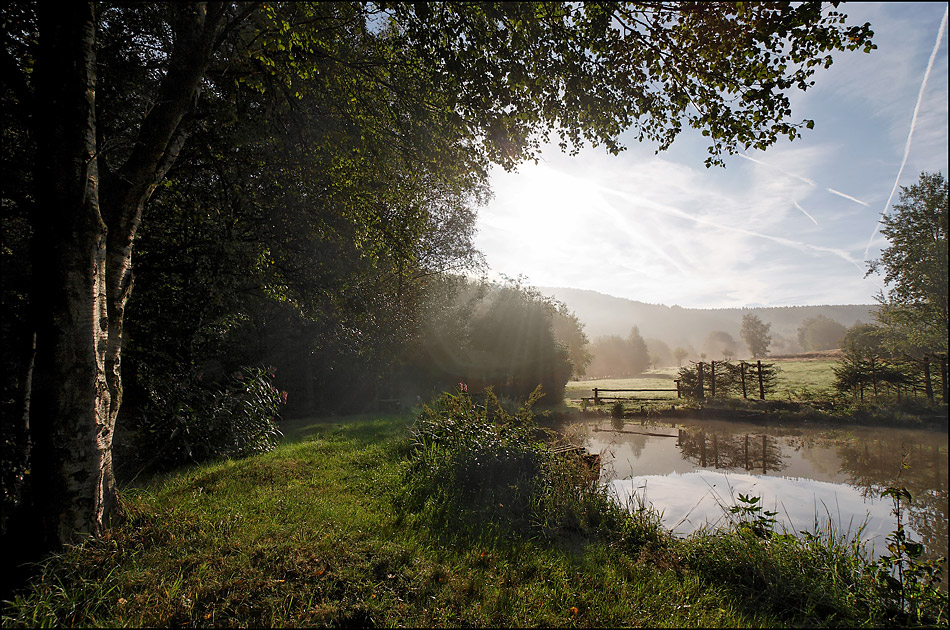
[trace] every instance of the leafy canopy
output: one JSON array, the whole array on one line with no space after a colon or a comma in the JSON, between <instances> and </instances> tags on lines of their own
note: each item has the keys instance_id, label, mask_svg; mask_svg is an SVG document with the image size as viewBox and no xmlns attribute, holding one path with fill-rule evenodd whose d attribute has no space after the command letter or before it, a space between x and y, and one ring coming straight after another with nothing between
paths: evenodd
<instances>
[{"instance_id":1,"label":"leafy canopy","mask_svg":"<svg viewBox=\"0 0 950 630\"><path fill-rule=\"evenodd\" d=\"M431 86L437 86L467 136L480 139L490 159L508 168L525 159L535 159L555 129L562 149L578 150L585 142L606 147L612 154L623 150L617 136L630 128L639 143L647 139L665 151L680 132L684 121L710 138L708 165L722 164L722 154L750 148L764 149L783 136L794 139L814 121L789 122L791 108L787 90L811 88L816 69L832 65L832 50L873 50L871 25L845 26L846 16L833 8L825 11L820 2L790 3L642 3L622 2L559 3L514 2L464 3L378 3L389 17L395 42L416 55L404 58L407 64L417 64Z\"/></svg>"}]
</instances>

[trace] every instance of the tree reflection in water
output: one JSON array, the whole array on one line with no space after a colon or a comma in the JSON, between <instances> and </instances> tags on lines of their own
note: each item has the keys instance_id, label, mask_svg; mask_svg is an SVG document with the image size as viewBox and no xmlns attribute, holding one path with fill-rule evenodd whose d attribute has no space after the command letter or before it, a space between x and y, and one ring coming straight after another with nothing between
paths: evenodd
<instances>
[{"instance_id":1,"label":"tree reflection in water","mask_svg":"<svg viewBox=\"0 0 950 630\"><path fill-rule=\"evenodd\" d=\"M887 486L903 486L911 493L913 500L906 506L910 526L918 535L926 550L925 557L931 560L946 553L948 536L948 503L947 450L935 441L931 442L895 440L894 436L884 435L880 437L861 436L842 444L837 448L842 472L846 473L851 485L863 491L865 495L876 499ZM902 469L902 460L907 466Z\"/></svg>"},{"instance_id":2,"label":"tree reflection in water","mask_svg":"<svg viewBox=\"0 0 950 630\"><path fill-rule=\"evenodd\" d=\"M838 517L860 523L867 509L883 507L886 514L891 502L880 493L890 485L904 486L914 498L906 507L906 524L913 530L912 539L925 545L927 560L948 554L948 434L914 429L851 426L839 427L778 424L756 425L741 422L697 421L688 420L672 427L632 427L615 423L609 428L593 427L587 446L603 454L605 476L618 480L668 476L676 477L676 493L686 493L690 472L714 472L743 477L789 477L793 484L758 481L761 489L771 488L780 492L775 498L791 508L790 501L803 501L820 517L823 503L817 502L821 495L827 495L827 506ZM833 490L834 485L846 486L858 500L853 514L843 512ZM814 480L815 500L808 499L793 490L805 488ZM697 500L709 488L699 479ZM653 499L661 504L669 498L654 492ZM906 454L907 469L901 469L901 459Z\"/></svg>"},{"instance_id":3,"label":"tree reflection in water","mask_svg":"<svg viewBox=\"0 0 950 630\"><path fill-rule=\"evenodd\" d=\"M725 431L708 430L704 428L691 427L680 429L677 444L685 459L703 468L711 467L716 469L753 471L765 473L783 470L787 465L783 458L781 445L775 437L764 434L741 434Z\"/></svg>"}]
</instances>

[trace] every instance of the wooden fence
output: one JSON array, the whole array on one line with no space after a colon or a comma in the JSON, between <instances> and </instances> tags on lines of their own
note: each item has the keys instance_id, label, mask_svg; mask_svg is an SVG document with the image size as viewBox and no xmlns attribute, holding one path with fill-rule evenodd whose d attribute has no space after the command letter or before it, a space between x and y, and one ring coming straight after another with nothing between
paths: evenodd
<instances>
[{"instance_id":1,"label":"wooden fence","mask_svg":"<svg viewBox=\"0 0 950 630\"><path fill-rule=\"evenodd\" d=\"M761 360L757 360L755 365L740 360L740 367L741 389L743 398L748 398L747 382L746 377L755 378L751 384L754 385L756 379L758 384L759 398L765 400L765 389L763 379L763 368ZM698 383L697 390L698 398L705 399L704 378L704 367L705 363L699 362L697 368ZM715 398L716 392L716 370L715 372L716 360L709 363L710 369L710 396ZM746 366L755 368L754 371L746 372Z\"/></svg>"},{"instance_id":2,"label":"wooden fence","mask_svg":"<svg viewBox=\"0 0 950 630\"><path fill-rule=\"evenodd\" d=\"M621 389L593 388L593 403L598 406L602 401L613 400L647 400L650 398L640 398L635 396L631 397L623 396L602 396L601 393L606 392L612 393L617 392L676 392L677 398L681 397L679 385L679 380L673 380L677 387L674 389ZM581 400L591 400L588 396Z\"/></svg>"}]
</instances>

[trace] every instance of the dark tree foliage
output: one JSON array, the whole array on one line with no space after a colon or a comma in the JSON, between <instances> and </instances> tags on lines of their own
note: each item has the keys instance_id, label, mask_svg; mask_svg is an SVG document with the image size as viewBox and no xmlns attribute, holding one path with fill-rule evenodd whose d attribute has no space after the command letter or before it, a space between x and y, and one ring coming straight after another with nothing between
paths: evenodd
<instances>
[{"instance_id":1,"label":"dark tree foliage","mask_svg":"<svg viewBox=\"0 0 950 630\"><path fill-rule=\"evenodd\" d=\"M524 400L539 385L548 400L557 401L563 398L564 388L573 370L569 350L557 340L553 328L556 306L535 291L516 284L496 288L489 296L490 305L472 320L469 342L469 354L472 364L468 371L478 390L491 385L496 394Z\"/></svg>"},{"instance_id":2,"label":"dark tree foliage","mask_svg":"<svg viewBox=\"0 0 950 630\"><path fill-rule=\"evenodd\" d=\"M557 341L568 350L572 367L572 378L578 378L584 375L592 359L589 349L589 341L587 336L584 332L584 326L573 312L563 302L551 301L556 308L553 315L552 330Z\"/></svg>"},{"instance_id":3,"label":"dark tree foliage","mask_svg":"<svg viewBox=\"0 0 950 630\"><path fill-rule=\"evenodd\" d=\"M858 323L847 330L842 343L843 354L834 368L836 391L848 394L854 399L865 401L867 391L872 394L875 401L899 401L922 394L928 398L933 398L934 382L938 380L946 392L946 369L944 364L941 369L935 365L932 373L927 368L928 354L921 358L894 351L890 337L894 333L884 326Z\"/></svg>"},{"instance_id":4,"label":"dark tree foliage","mask_svg":"<svg viewBox=\"0 0 950 630\"><path fill-rule=\"evenodd\" d=\"M899 399L908 394L917 383L920 372L912 362L885 360L871 356L863 359L861 354L846 353L832 369L835 375L835 389L840 392L849 394L856 399L865 400L865 391L870 390L877 401L880 395Z\"/></svg>"},{"instance_id":5,"label":"dark tree foliage","mask_svg":"<svg viewBox=\"0 0 950 630\"><path fill-rule=\"evenodd\" d=\"M355 71L321 66L335 80L323 90L307 90L289 100L279 91L258 92L243 81L221 81L221 97L209 103L206 118L230 122L198 130L151 206L139 244L138 291L148 294L138 302L132 324L149 327L130 348L130 360L158 375L179 371L193 381L214 388L222 377L247 364L277 366L277 385L289 392L286 414L363 410L390 396L386 376L419 327L419 303L433 275L474 265L478 260L471 244L475 208L484 197L484 181L463 150L428 134L403 135L392 111L381 104L378 86ZM440 149L443 161L433 166L424 154ZM144 381L138 391L151 396L161 394ZM228 76L246 77L240 69L230 68Z\"/></svg>"},{"instance_id":6,"label":"dark tree foliage","mask_svg":"<svg viewBox=\"0 0 950 630\"><path fill-rule=\"evenodd\" d=\"M584 339L582 326L574 315L561 304L516 280L509 280L502 284L448 277L441 280L443 287L430 293L422 330L396 375L401 398L414 402L464 384L470 392L479 393L490 386L502 398L524 401L540 384L544 402L556 404L563 396L564 387L574 371L574 350L561 339Z\"/></svg>"},{"instance_id":7,"label":"dark tree foliage","mask_svg":"<svg viewBox=\"0 0 950 630\"><path fill-rule=\"evenodd\" d=\"M616 135L631 128L639 141L650 141L663 151L673 142L685 123L710 137L708 164L720 164L722 153L733 153L738 147L763 149L782 137L797 138L802 128L813 126L813 121L788 122L791 111L787 90L812 87L815 70L832 65L831 50L872 50L870 25L844 27L846 16L812 1L798 5L702 3L645 4L620 2L570 3L501 2L497 3L380 3L400 26L402 40L420 54L420 61L432 70L431 80L453 94L450 104L471 131L483 133L489 157L505 166L536 157L542 144L550 139L553 121L562 148L581 146L585 141L605 145L610 152L622 150ZM432 24L437 24L453 37L432 37ZM471 81L470 77L488 77L492 80Z\"/></svg>"}]
</instances>

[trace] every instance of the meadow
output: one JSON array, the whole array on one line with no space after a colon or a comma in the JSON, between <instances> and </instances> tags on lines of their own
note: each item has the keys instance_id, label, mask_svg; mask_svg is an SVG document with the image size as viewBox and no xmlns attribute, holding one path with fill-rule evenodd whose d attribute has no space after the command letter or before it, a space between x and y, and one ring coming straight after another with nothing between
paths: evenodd
<instances>
[{"instance_id":1,"label":"meadow","mask_svg":"<svg viewBox=\"0 0 950 630\"><path fill-rule=\"evenodd\" d=\"M834 375L832 369L837 362L829 359L775 359L768 361L774 364L778 371L776 391L769 397L773 399L793 400L833 393ZM570 381L565 388L565 399L570 406L578 406L580 398L593 397L593 388L606 389L675 389L674 379L677 377L678 367L665 367L647 372L637 377L581 380ZM652 392L636 393L626 392L624 393L608 393L607 396L616 396L634 399L650 398L661 399L676 399L676 392Z\"/></svg>"}]
</instances>

